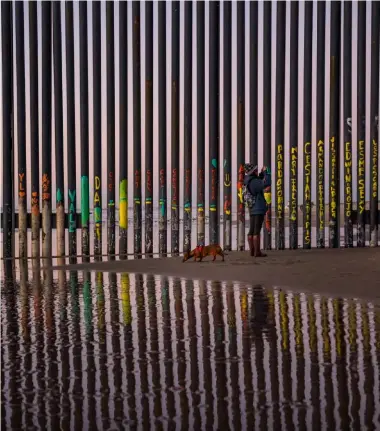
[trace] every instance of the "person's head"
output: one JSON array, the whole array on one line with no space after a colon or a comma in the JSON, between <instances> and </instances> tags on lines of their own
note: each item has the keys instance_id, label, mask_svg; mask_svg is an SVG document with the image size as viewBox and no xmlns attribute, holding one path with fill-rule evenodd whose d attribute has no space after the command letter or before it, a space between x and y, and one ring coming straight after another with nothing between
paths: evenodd
<instances>
[{"instance_id":1,"label":"person's head","mask_svg":"<svg viewBox=\"0 0 380 431\"><path fill-rule=\"evenodd\" d=\"M251 175L258 176L258 166L250 163L246 163L244 166L245 174L247 175Z\"/></svg>"}]
</instances>

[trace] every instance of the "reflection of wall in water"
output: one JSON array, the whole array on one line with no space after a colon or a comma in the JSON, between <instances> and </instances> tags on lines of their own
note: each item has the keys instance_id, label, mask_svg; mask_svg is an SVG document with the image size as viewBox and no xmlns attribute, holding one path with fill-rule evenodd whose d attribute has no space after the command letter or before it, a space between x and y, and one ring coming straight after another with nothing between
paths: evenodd
<instances>
[{"instance_id":1,"label":"reflection of wall in water","mask_svg":"<svg viewBox=\"0 0 380 431\"><path fill-rule=\"evenodd\" d=\"M65 273L54 273L53 282L41 284L36 274L30 289L24 272L19 285L9 291L14 295L5 297L8 312L3 315L3 403L4 420L7 424L19 422L22 428L36 420L42 426L49 421L68 427L89 422L93 428L118 424L125 420L127 424L138 423L153 427L156 419L165 416L171 425L180 415L190 428L203 429L208 424L230 423L236 427L257 425L269 429L280 422L291 428L311 423L337 428L355 424L361 428L376 421L376 412L379 407L379 366L376 355L379 351L379 312L371 305L347 300L322 298L230 283L206 283L137 275L72 274L67 281ZM21 410L11 400L37 408ZM15 330L20 332L20 338L10 337ZM30 388L21 397L20 388ZM34 385L45 392L33 392ZM37 365L34 377L29 376ZM52 418L45 416L48 408ZM304 408L304 402L313 408Z\"/></svg>"}]
</instances>

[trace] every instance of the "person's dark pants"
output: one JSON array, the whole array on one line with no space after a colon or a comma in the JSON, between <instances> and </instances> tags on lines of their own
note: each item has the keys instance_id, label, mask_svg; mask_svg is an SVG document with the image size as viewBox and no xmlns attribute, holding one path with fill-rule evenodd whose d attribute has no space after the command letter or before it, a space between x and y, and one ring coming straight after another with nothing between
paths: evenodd
<instances>
[{"instance_id":1,"label":"person's dark pants","mask_svg":"<svg viewBox=\"0 0 380 431\"><path fill-rule=\"evenodd\" d=\"M267 254L262 253L260 249L260 235L263 223L265 218L265 214L260 215L250 215L250 227L248 235L248 240L250 251L251 256L260 257L265 257Z\"/></svg>"},{"instance_id":2,"label":"person's dark pants","mask_svg":"<svg viewBox=\"0 0 380 431\"><path fill-rule=\"evenodd\" d=\"M250 215L250 228L248 234L248 236L255 236L260 235L265 216L264 214L262 215Z\"/></svg>"}]
</instances>

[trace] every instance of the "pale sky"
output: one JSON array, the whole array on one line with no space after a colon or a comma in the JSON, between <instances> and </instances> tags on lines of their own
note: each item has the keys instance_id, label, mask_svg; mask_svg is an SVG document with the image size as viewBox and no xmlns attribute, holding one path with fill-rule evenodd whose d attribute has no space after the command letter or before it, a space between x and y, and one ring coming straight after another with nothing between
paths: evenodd
<instances>
[{"instance_id":1,"label":"pale sky","mask_svg":"<svg viewBox=\"0 0 380 431\"><path fill-rule=\"evenodd\" d=\"M129 103L128 116L129 167L129 207L133 198L133 142L132 83L132 3L128 1L128 99ZM155 207L158 207L158 111L159 107L158 94L158 3L154 2L154 149L154 191ZM352 10L353 15L352 38L352 66L353 168L354 201L356 199L356 145L357 127L356 123L357 77L357 29L358 3L353 1ZM77 169L78 210L80 206L80 113L79 96L80 92L79 71L79 3L74 1L75 77ZM299 149L299 202L302 202L302 185L303 101L303 60L304 2L300 2L299 19L299 131L298 139ZM287 0L286 15L285 125L285 177L286 201L289 195L288 186L289 165L287 159L289 148L289 100L290 52L290 2ZM237 82L236 35L237 3L232 2L232 167L236 166L237 113L236 109L237 103L236 86ZM102 100L103 192L104 200L106 195L106 54L106 6L103 0L101 5L102 21ZM119 30L119 3L115 2L115 94L116 184L116 202L118 207L119 171ZM28 3L25 1L25 33L26 113L27 162L28 208L30 210L30 128L29 41L29 18ZM92 60L93 56L92 35L92 5L88 2L89 108L90 163L90 208L92 208L93 162L92 146L93 130L92 87ZM263 104L263 2L259 2L259 68L258 72L259 152L259 164L262 164ZM167 1L167 135L168 149L167 153L168 173L170 169L171 114L171 3ZM193 183L193 208L196 204L196 77L196 2L193 2ZM142 173L144 173L145 143L145 4L141 2L141 49ZM316 46L317 2L313 0L313 109L312 141L313 155L313 177L312 200L315 201L316 91ZM249 2L245 1L245 68L246 120L245 124L246 158L248 162L249 146ZM184 2L180 3L180 165L182 170L183 162L183 138L184 14ZM272 8L272 171L274 167L275 129L276 18L276 1ZM206 198L208 198L208 124L209 4L206 2L205 15L206 113L205 127L206 139ZM329 61L330 27L330 2L326 3L326 35L325 142L328 142L329 118ZM220 167L222 168L223 152L223 2L221 2L220 31L221 50L220 55ZM369 118L370 49L371 13L371 2L367 2L367 15L366 38L367 44L366 61L367 73L366 118ZM62 9L63 97L64 129L64 143L66 152L66 110L65 13L64 3L61 3ZM52 205L55 209L55 186L54 117L52 117ZM38 3L39 53L39 90L41 100L41 2ZM65 199L67 207L67 167L65 153ZM366 133L366 149L369 141L369 123L367 120ZM232 170L232 184L236 184L237 169ZM343 146L343 122L341 118L341 155ZM232 206L236 208L236 192L233 192ZM220 173L221 197L223 192L222 169ZM369 192L369 177L367 177L366 195L368 200ZM170 199L170 175L168 175L168 199ZM328 161L326 157L326 185L328 180ZM343 6L342 9L342 36L341 41L343 47ZM144 174L142 174L142 187L144 197ZM343 200L343 181L341 181L341 194ZM183 181L180 175L180 186L183 191ZM2 103L0 103L0 118L2 118ZM369 155L367 150L366 163L369 163ZM41 130L41 103L39 109ZM1 157L3 139L1 133ZM17 160L17 144L14 158ZM326 202L329 197L326 188ZM183 201L183 196L181 191L181 205ZM107 206L105 199L102 207ZM340 86L343 90L343 79ZM15 179L18 174L15 168ZM40 131L40 147L42 135Z\"/></svg>"}]
</instances>

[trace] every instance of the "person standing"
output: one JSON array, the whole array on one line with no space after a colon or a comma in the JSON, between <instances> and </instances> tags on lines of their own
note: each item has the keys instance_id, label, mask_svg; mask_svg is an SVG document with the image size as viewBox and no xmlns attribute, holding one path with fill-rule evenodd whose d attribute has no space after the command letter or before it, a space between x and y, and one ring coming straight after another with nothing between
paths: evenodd
<instances>
[{"instance_id":1,"label":"person standing","mask_svg":"<svg viewBox=\"0 0 380 431\"><path fill-rule=\"evenodd\" d=\"M267 202L264 193L267 193L271 185L271 176L267 167L263 167L260 173L258 171L258 166L248 163L244 165L245 173L244 184L248 193L251 195L251 204L249 205L250 213L250 227L248 235L248 242L251 256L258 257L266 257L266 254L262 253L260 246L261 231L267 209Z\"/></svg>"}]
</instances>

